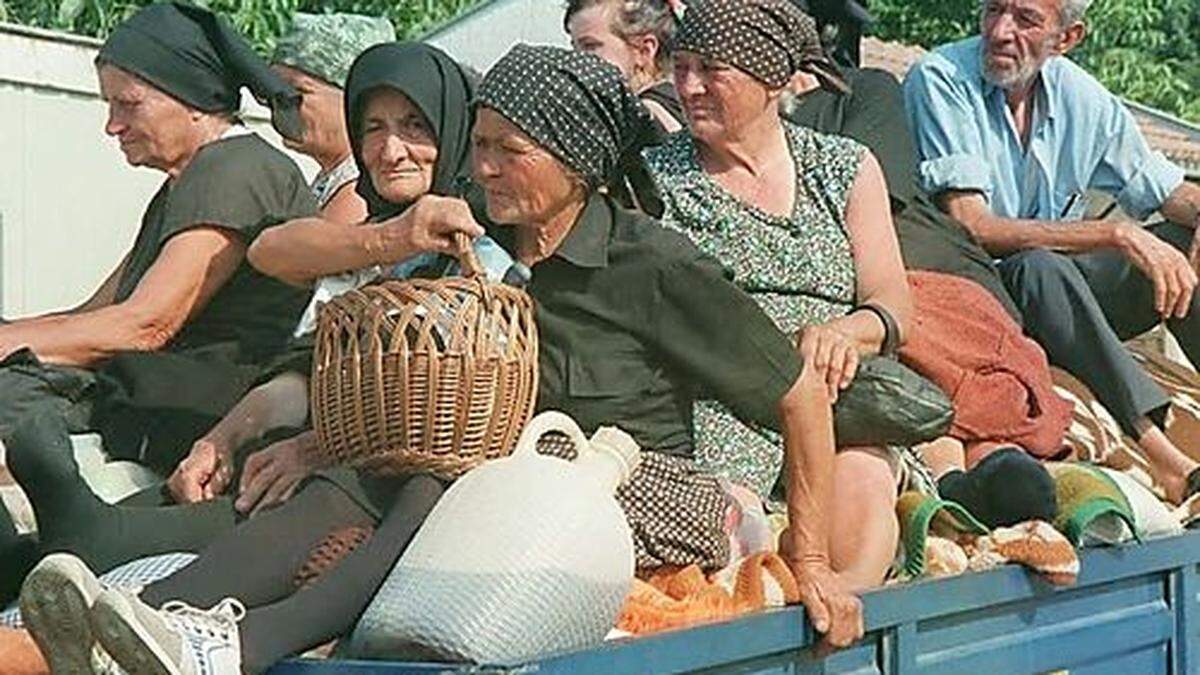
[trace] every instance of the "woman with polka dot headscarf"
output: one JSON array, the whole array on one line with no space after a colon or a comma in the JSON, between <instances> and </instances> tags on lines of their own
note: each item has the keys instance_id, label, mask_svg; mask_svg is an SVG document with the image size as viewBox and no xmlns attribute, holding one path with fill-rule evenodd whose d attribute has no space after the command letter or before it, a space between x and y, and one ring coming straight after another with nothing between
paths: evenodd
<instances>
[{"instance_id":1,"label":"woman with polka dot headscarf","mask_svg":"<svg viewBox=\"0 0 1200 675\"><path fill-rule=\"evenodd\" d=\"M587 431L608 423L628 431L644 449L642 468L617 495L634 532L639 570L662 564L721 566L712 543L720 540L721 500L712 475L695 466L692 409L698 393L716 398L748 423L779 429L789 468L788 504L797 543L791 565L816 628L835 646L845 646L862 634L861 604L830 569L830 499L835 479L832 416L828 390L815 368L803 369L792 344L748 295L735 286L719 263L683 237L644 215L619 208L601 187L617 179L626 155L637 152L645 139L646 112L622 83L618 70L589 54L519 45L496 65L480 87L474 131L473 175L485 194L489 220L509 226L492 234L533 272L529 291L537 302L540 343L538 407L566 410ZM890 481L861 484L862 492L892 490Z\"/></svg>"},{"instance_id":2,"label":"woman with polka dot headscarf","mask_svg":"<svg viewBox=\"0 0 1200 675\"><path fill-rule=\"evenodd\" d=\"M879 354L890 354L903 340L912 308L880 166L868 150L850 139L823 135L780 120L777 101L795 72L805 69L831 88L845 88L836 68L820 50L813 21L787 0L693 0L679 25L674 52L674 80L688 118L689 130L644 153L664 204L663 225L684 232L699 248L731 268L737 280L786 334L794 335L805 366L818 372L832 402L855 380L861 362L875 368ZM842 588L856 591L880 584L893 559L899 528L894 514L896 470L902 453L872 448L841 448L836 458L829 562ZM780 436L771 430L741 423L723 404L701 400L695 411L697 455L702 465L769 498L780 486L790 493L795 477L786 463ZM807 556L794 525L780 543L793 557Z\"/></svg>"}]
</instances>

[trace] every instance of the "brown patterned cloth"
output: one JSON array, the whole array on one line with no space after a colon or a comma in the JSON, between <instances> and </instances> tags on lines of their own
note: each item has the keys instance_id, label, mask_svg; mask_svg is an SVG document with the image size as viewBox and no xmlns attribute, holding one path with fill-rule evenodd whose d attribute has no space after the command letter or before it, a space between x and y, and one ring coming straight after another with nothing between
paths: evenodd
<instances>
[{"instance_id":1,"label":"brown patterned cloth","mask_svg":"<svg viewBox=\"0 0 1200 675\"><path fill-rule=\"evenodd\" d=\"M1051 368L1056 391L1074 405L1073 416L1064 441L1072 449L1072 457L1126 473L1147 485L1153 484L1151 465L1134 439L1125 435L1113 416L1079 380L1059 368ZM1200 376L1192 368L1172 361L1164 355L1157 334L1151 333L1126 343L1132 356L1158 386L1166 392L1170 403L1163 430L1171 442L1192 458L1200 460Z\"/></svg>"},{"instance_id":2,"label":"brown patterned cloth","mask_svg":"<svg viewBox=\"0 0 1200 675\"><path fill-rule=\"evenodd\" d=\"M816 76L824 88L843 93L850 91L837 67L825 53L821 45L815 21L787 0L699 0L689 5L680 24L673 49L691 52L734 66L773 88L784 87L798 70L803 70Z\"/></svg>"},{"instance_id":3,"label":"brown patterned cloth","mask_svg":"<svg viewBox=\"0 0 1200 675\"><path fill-rule=\"evenodd\" d=\"M669 566L683 567L694 564L706 571L721 569L730 562L729 538L723 527L730 502L717 477L700 470L691 459L643 450L641 464L629 481L617 490L616 499L625 514L633 535L637 570L646 570ZM572 460L576 453L573 443L563 434L551 433L543 436L537 446L539 453Z\"/></svg>"}]
</instances>

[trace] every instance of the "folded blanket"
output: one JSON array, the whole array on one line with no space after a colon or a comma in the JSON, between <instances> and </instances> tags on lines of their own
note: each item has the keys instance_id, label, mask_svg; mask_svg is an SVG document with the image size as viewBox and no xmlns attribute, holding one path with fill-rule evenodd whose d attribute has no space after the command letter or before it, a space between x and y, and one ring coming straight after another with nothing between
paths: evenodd
<instances>
[{"instance_id":1,"label":"folded blanket","mask_svg":"<svg viewBox=\"0 0 1200 675\"><path fill-rule=\"evenodd\" d=\"M643 580L636 579L617 622L617 629L637 636L707 622L724 620L769 607L776 607L799 602L799 593L795 580L786 564L776 553L760 552L738 561L709 577L696 565L679 568L660 568Z\"/></svg>"},{"instance_id":2,"label":"folded blanket","mask_svg":"<svg viewBox=\"0 0 1200 675\"><path fill-rule=\"evenodd\" d=\"M965 442L970 464L978 460L973 445L984 442L983 451L999 443L1016 444L1037 457L1055 457L1063 450L1063 436L1071 420L1072 406L1054 392L1046 356L1038 345L1022 334L1021 328L990 293L974 282L952 275L912 270L907 275L913 291L915 310L913 324L900 355L901 361L937 384L952 400L956 416L948 434Z\"/></svg>"},{"instance_id":3,"label":"folded blanket","mask_svg":"<svg viewBox=\"0 0 1200 675\"><path fill-rule=\"evenodd\" d=\"M1070 542L1051 525L1042 521L1029 521L1009 527L996 528L990 532L959 505L932 496L910 491L899 497L897 508L904 548L901 569L906 578L952 576L967 570L979 571L1010 563L1021 564L1038 573L1054 585L1069 585L1074 583L1079 570L1078 558Z\"/></svg>"}]
</instances>

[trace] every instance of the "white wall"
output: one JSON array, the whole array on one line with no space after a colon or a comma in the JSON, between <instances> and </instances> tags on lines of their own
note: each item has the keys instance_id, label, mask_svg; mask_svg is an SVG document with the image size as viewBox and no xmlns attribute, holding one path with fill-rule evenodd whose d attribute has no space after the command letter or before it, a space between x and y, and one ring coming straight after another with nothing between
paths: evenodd
<instances>
[{"instance_id":1,"label":"white wall","mask_svg":"<svg viewBox=\"0 0 1200 675\"><path fill-rule=\"evenodd\" d=\"M563 2L559 0L493 0L423 37L426 41L441 48L462 62L484 73L516 42L568 46L569 41L562 28Z\"/></svg>"},{"instance_id":2,"label":"white wall","mask_svg":"<svg viewBox=\"0 0 1200 675\"><path fill-rule=\"evenodd\" d=\"M87 298L132 244L145 206L164 178L160 172L128 167L113 140L102 133L106 110L98 96L93 62L99 43L94 40L0 23L0 315L10 318L72 306ZM248 107L250 126L278 145L278 138L264 121L262 108ZM301 163L310 176L316 167L305 158Z\"/></svg>"}]
</instances>

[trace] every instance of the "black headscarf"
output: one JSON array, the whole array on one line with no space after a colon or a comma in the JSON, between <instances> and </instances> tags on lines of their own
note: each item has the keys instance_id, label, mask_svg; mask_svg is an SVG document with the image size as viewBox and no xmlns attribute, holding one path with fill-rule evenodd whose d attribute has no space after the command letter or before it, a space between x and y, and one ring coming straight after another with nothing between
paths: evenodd
<instances>
[{"instance_id":1,"label":"black headscarf","mask_svg":"<svg viewBox=\"0 0 1200 675\"><path fill-rule=\"evenodd\" d=\"M619 69L595 55L555 47L518 44L497 62L483 79L476 103L495 110L584 178L590 188L616 183L638 150L658 138L656 127L641 101L629 90Z\"/></svg>"},{"instance_id":2,"label":"black headscarf","mask_svg":"<svg viewBox=\"0 0 1200 675\"><path fill-rule=\"evenodd\" d=\"M240 88L246 86L258 100L271 108L273 126L285 137L298 141L303 135L304 126L298 112L300 96L293 88L271 70L226 20L203 8L179 2L167 2L149 5L118 26L105 42L96 59L97 64L110 64L132 73L186 104L204 112L236 112L240 106Z\"/></svg>"},{"instance_id":3,"label":"black headscarf","mask_svg":"<svg viewBox=\"0 0 1200 675\"><path fill-rule=\"evenodd\" d=\"M351 66L345 89L344 105L353 154L360 173L356 189L366 202L372 220L382 220L401 212L410 205L388 202L376 192L362 157L362 118L368 93L381 86L393 88L408 97L424 115L436 137L438 152L431 189L432 194L455 196L460 193L469 175L470 132L473 121L470 106L473 90L466 73L456 61L437 48L417 42L394 42L374 46L362 53Z\"/></svg>"},{"instance_id":4,"label":"black headscarf","mask_svg":"<svg viewBox=\"0 0 1200 675\"><path fill-rule=\"evenodd\" d=\"M673 49L688 51L729 64L747 73L770 87L784 87L798 70L804 70L816 75L824 87L845 92L847 88L836 66L823 50L814 20L787 0L697 0L690 4L681 21Z\"/></svg>"}]
</instances>

